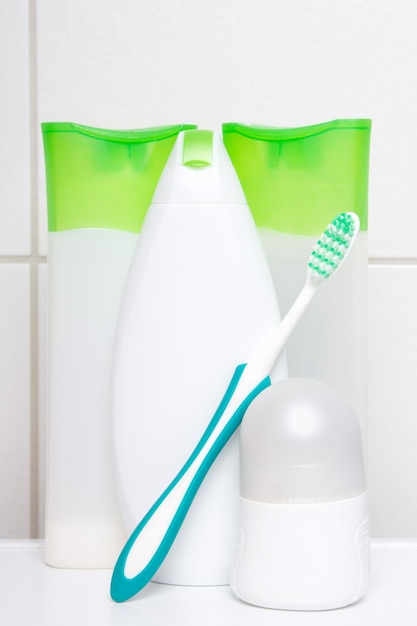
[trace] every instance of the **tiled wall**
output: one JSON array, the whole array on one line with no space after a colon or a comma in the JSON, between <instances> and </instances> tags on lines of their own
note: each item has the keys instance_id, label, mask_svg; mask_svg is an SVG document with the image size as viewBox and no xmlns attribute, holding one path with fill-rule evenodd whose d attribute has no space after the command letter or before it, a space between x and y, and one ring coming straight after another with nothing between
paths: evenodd
<instances>
[{"instance_id":1,"label":"tiled wall","mask_svg":"<svg viewBox=\"0 0 417 626\"><path fill-rule=\"evenodd\" d=\"M295 126L343 117L369 117L373 119L371 166L369 253L369 470L374 536L417 537L417 329L417 203L417 113L417 6L412 0L315 0L105 0L2 0L0 7L0 65L2 93L0 111L0 537L27 537L42 534L44 428L45 424L46 271L47 248L43 167L39 127L41 121L72 121L110 128L142 127L179 122L193 122L212 128L225 121Z\"/></svg>"},{"instance_id":2,"label":"tiled wall","mask_svg":"<svg viewBox=\"0 0 417 626\"><path fill-rule=\"evenodd\" d=\"M31 102L32 84L30 66L30 50L33 42L29 36L29 8L26 2L2 2L0 6L0 78L1 82L0 117L0 307L0 536L12 536L25 537L35 530L33 499L37 487L36 434L37 407L35 403L35 393L31 383L31 366L36 370L36 317L32 319L31 310L36 297L36 277L37 255L33 247L31 220L33 205L33 170L31 166L33 144L31 138L32 115Z\"/></svg>"}]
</instances>

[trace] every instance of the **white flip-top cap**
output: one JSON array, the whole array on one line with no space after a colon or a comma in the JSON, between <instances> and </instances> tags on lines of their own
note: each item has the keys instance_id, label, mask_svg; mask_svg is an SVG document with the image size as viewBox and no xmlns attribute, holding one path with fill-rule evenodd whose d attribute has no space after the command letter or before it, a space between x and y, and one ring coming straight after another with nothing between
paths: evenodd
<instances>
[{"instance_id":1,"label":"white flip-top cap","mask_svg":"<svg viewBox=\"0 0 417 626\"><path fill-rule=\"evenodd\" d=\"M360 426L353 410L337 390L322 381L304 378L290 378L271 386L256 398L247 411L241 427L241 495L251 500L280 503L285 502L314 502L338 500L355 496L365 492L366 486Z\"/></svg>"},{"instance_id":2,"label":"white flip-top cap","mask_svg":"<svg viewBox=\"0 0 417 626\"><path fill-rule=\"evenodd\" d=\"M238 178L224 145L220 134L209 130L191 130L179 133L175 144L160 179L152 200L152 204L217 204L221 203L238 204L247 203Z\"/></svg>"}]
</instances>

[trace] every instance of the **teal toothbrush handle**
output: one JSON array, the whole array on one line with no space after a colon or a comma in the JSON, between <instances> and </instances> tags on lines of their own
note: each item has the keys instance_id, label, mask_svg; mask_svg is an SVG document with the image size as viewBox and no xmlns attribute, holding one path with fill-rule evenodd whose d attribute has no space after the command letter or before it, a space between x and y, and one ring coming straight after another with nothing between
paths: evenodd
<instances>
[{"instance_id":1,"label":"teal toothbrush handle","mask_svg":"<svg viewBox=\"0 0 417 626\"><path fill-rule=\"evenodd\" d=\"M216 412L199 442L189 458L178 474L140 522L129 538L120 554L113 571L110 590L112 599L117 602L123 602L138 593L150 580L162 563L171 547L198 490L209 469L218 455L239 425L248 406L259 393L271 384L268 375L257 384L248 388L248 383L243 375L246 365L242 364L237 367L226 392Z\"/></svg>"}]
</instances>

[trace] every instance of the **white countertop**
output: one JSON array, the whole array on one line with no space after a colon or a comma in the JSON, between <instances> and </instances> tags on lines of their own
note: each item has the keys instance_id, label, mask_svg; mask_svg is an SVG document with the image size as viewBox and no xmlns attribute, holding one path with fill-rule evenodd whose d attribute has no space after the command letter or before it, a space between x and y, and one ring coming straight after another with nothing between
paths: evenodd
<instances>
[{"instance_id":1,"label":"white countertop","mask_svg":"<svg viewBox=\"0 0 417 626\"><path fill-rule=\"evenodd\" d=\"M38 541L4 541L0 542L0 623L9 626L161 626L167 624L171 626L227 626L261 626L269 624L303 626L391 626L396 623L406 626L415 626L417 622L417 540L374 540L371 544L371 564L370 585L367 595L356 604L339 610L319 612L296 612L262 609L248 605L236 599L229 587L180 587L151 583L135 598L122 604L115 604L109 597L111 570L62 570L50 568L44 564L42 543Z\"/></svg>"}]
</instances>

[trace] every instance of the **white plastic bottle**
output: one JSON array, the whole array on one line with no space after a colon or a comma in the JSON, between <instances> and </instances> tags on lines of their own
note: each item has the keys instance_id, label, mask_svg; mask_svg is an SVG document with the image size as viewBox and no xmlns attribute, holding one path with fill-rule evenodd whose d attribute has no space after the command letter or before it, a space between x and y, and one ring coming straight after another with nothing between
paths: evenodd
<instances>
[{"instance_id":1,"label":"white plastic bottle","mask_svg":"<svg viewBox=\"0 0 417 626\"><path fill-rule=\"evenodd\" d=\"M365 440L367 431L367 284L368 262L367 242L368 210L368 179L371 121L367 119L340 119L313 125L289 128L260 127L232 123L223 125L224 141L240 180L257 225L274 280L282 315L287 312L304 283L306 265L311 251L319 235L336 214L344 211L357 213L361 221L361 229L349 262L341 271L337 281L333 281L309 309L287 345L288 370L290 376L312 377L325 381L345 393L358 415Z\"/></svg>"},{"instance_id":2,"label":"white plastic bottle","mask_svg":"<svg viewBox=\"0 0 417 626\"><path fill-rule=\"evenodd\" d=\"M52 566L67 568L109 568L113 566L126 535L119 507L111 461L110 384L114 336L122 293L143 218L162 170L180 127L126 131L108 131L67 123L47 123L42 125L45 149L49 236L48 243L48 401L45 533L45 561Z\"/></svg>"},{"instance_id":3,"label":"white plastic bottle","mask_svg":"<svg viewBox=\"0 0 417 626\"><path fill-rule=\"evenodd\" d=\"M116 337L113 379L113 420L115 464L120 498L126 527L129 534L175 476L196 445L223 396L237 365L248 361L254 348L280 320L280 316L270 272L253 220L234 170L219 136L211 131L186 131L180 134L163 173L144 223L127 282ZM189 585L211 585L228 584L230 563L234 545L239 483L237 438L233 437L216 460L199 491L168 555L154 578L160 582ZM284 356L275 367L274 378L282 378L287 374Z\"/></svg>"}]
</instances>

